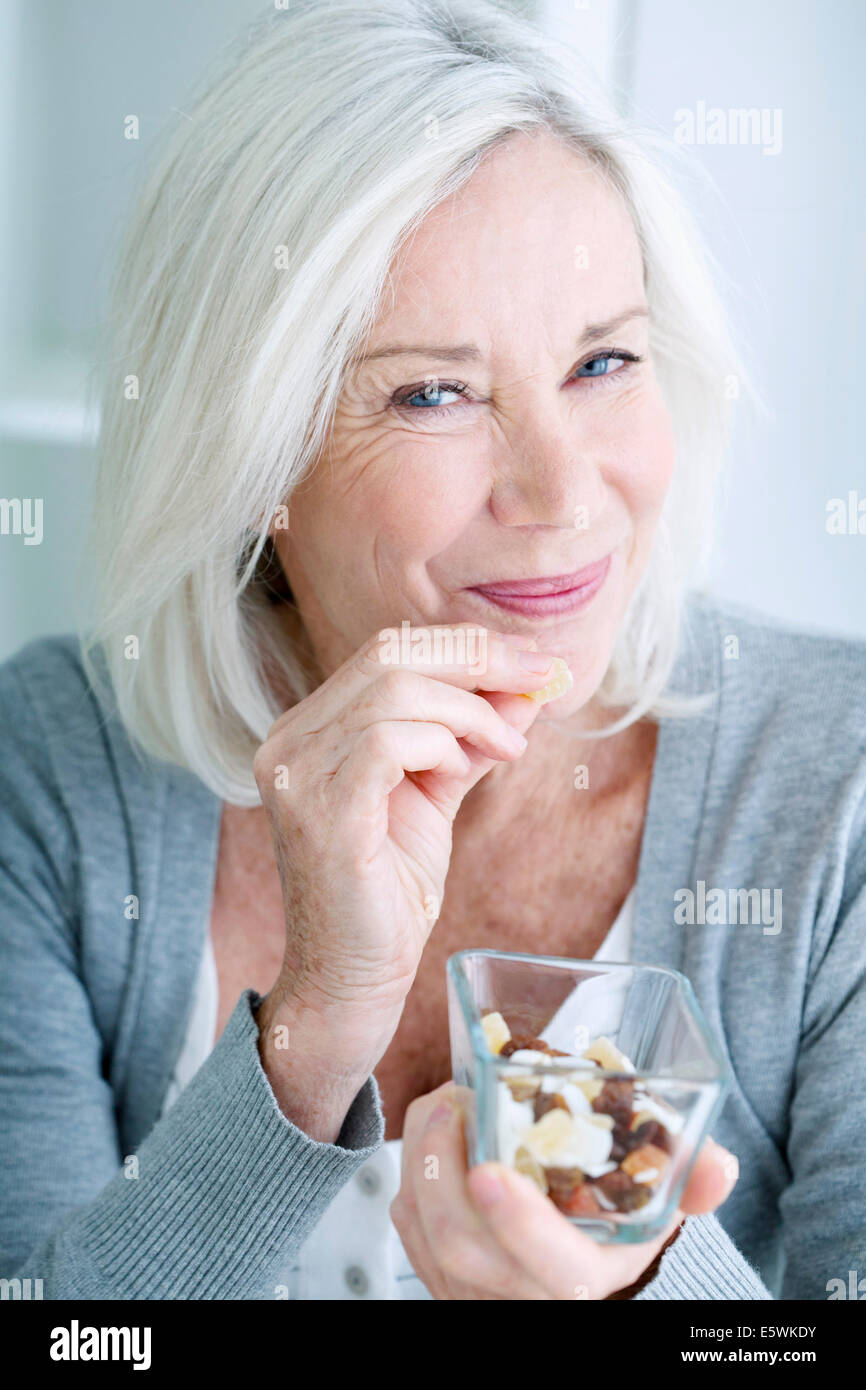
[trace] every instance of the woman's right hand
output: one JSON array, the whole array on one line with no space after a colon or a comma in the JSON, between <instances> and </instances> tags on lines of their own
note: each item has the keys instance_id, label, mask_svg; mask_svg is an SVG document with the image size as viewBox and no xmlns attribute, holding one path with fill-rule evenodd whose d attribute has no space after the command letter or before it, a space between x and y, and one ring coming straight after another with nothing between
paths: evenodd
<instances>
[{"instance_id":1,"label":"woman's right hand","mask_svg":"<svg viewBox=\"0 0 866 1390\"><path fill-rule=\"evenodd\" d=\"M285 911L286 951L281 975L258 1011L262 1061L283 1111L314 1137L332 1141L353 1098L389 1045L441 904L450 857L452 824L464 796L497 761L518 759L526 745L522 737L541 707L520 693L538 690L550 679L552 655L518 650L530 641L488 631L484 667L383 664L383 641L376 635L309 696L278 718L256 755L253 770L271 828Z\"/></svg>"}]
</instances>

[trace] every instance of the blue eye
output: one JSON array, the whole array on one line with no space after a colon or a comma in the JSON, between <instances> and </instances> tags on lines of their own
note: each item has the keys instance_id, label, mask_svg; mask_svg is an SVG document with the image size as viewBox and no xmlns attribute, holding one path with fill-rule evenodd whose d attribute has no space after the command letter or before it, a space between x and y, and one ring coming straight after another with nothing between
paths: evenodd
<instances>
[{"instance_id":1,"label":"blue eye","mask_svg":"<svg viewBox=\"0 0 866 1390\"><path fill-rule=\"evenodd\" d=\"M576 376L585 378L602 377L609 375L618 370L628 361L640 361L635 355L613 352L602 354L591 359L578 369Z\"/></svg>"},{"instance_id":2,"label":"blue eye","mask_svg":"<svg viewBox=\"0 0 866 1390\"><path fill-rule=\"evenodd\" d=\"M455 400L465 393L466 388L462 388L455 384L432 381L418 388L409 395L403 397L400 404L420 409L442 408L454 402L443 400L443 396L452 396Z\"/></svg>"},{"instance_id":3,"label":"blue eye","mask_svg":"<svg viewBox=\"0 0 866 1390\"><path fill-rule=\"evenodd\" d=\"M394 396L391 403L395 409L421 413L432 412L441 417L454 413L456 401L463 398L471 405L472 401L469 388L462 383L442 381L432 376L411 388L405 388ZM601 350L593 357L579 367L568 380L581 379L593 380L611 377L633 364L644 360L641 356L618 349Z\"/></svg>"}]
</instances>

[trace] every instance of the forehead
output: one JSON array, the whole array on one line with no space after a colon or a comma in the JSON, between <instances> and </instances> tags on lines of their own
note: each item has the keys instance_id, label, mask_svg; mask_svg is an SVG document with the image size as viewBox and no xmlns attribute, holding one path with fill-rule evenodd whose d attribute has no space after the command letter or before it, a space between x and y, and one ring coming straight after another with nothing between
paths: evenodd
<instances>
[{"instance_id":1,"label":"forehead","mask_svg":"<svg viewBox=\"0 0 866 1390\"><path fill-rule=\"evenodd\" d=\"M476 341L492 354L506 350L502 335L511 335L507 350L513 352L515 329L528 352L539 338L575 340L584 323L604 320L643 298L643 264L630 212L617 192L584 157L547 133L514 136L491 152L466 185L430 212L394 263L389 291L383 302L370 341L370 350L393 341Z\"/></svg>"}]
</instances>

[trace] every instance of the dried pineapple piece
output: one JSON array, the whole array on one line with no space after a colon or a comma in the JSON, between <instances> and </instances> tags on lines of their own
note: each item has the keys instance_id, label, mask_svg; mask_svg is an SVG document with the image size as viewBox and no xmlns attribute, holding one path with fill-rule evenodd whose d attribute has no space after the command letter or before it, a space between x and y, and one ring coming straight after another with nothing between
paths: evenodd
<instances>
[{"instance_id":1,"label":"dried pineapple piece","mask_svg":"<svg viewBox=\"0 0 866 1390\"><path fill-rule=\"evenodd\" d=\"M634 1131L643 1123L655 1121L661 1124L672 1134L680 1133L684 1123L683 1117L666 1102L662 1101L657 1097L650 1097L642 1093L638 1094L636 1085L635 1090L634 1104L636 1108L630 1127Z\"/></svg>"},{"instance_id":2,"label":"dried pineapple piece","mask_svg":"<svg viewBox=\"0 0 866 1390\"><path fill-rule=\"evenodd\" d=\"M630 1073L634 1071L634 1067L628 1058L605 1036L600 1036L581 1054L584 1058L598 1062L603 1069Z\"/></svg>"},{"instance_id":3,"label":"dried pineapple piece","mask_svg":"<svg viewBox=\"0 0 866 1390\"><path fill-rule=\"evenodd\" d=\"M574 1085L578 1087L583 1093L588 1101L591 1103L602 1093L604 1083L600 1081L582 1079L578 1074L574 1074L571 1079Z\"/></svg>"},{"instance_id":4,"label":"dried pineapple piece","mask_svg":"<svg viewBox=\"0 0 866 1390\"><path fill-rule=\"evenodd\" d=\"M567 1145L574 1132L574 1120L568 1111L558 1108L549 1111L538 1121L528 1128L522 1136L523 1143L534 1157L539 1160L552 1158Z\"/></svg>"},{"instance_id":5,"label":"dried pineapple piece","mask_svg":"<svg viewBox=\"0 0 866 1390\"><path fill-rule=\"evenodd\" d=\"M642 1109L635 1112L628 1128L632 1131L636 1131L642 1124L656 1120L656 1115L652 1112L646 1109Z\"/></svg>"},{"instance_id":6,"label":"dried pineapple piece","mask_svg":"<svg viewBox=\"0 0 866 1390\"><path fill-rule=\"evenodd\" d=\"M541 1078L531 1076L514 1076L505 1078L505 1082L514 1100L518 1102L523 1102L535 1098L542 1088Z\"/></svg>"},{"instance_id":7,"label":"dried pineapple piece","mask_svg":"<svg viewBox=\"0 0 866 1390\"><path fill-rule=\"evenodd\" d=\"M541 704L545 704L561 696L572 688L574 682L572 674L566 662L561 657L554 657L552 664L552 677L540 690L533 692L522 692L524 697Z\"/></svg>"},{"instance_id":8,"label":"dried pineapple piece","mask_svg":"<svg viewBox=\"0 0 866 1390\"><path fill-rule=\"evenodd\" d=\"M613 1116L603 1113L595 1113L585 1116L586 1122L593 1124L601 1128L612 1130L615 1122Z\"/></svg>"},{"instance_id":9,"label":"dried pineapple piece","mask_svg":"<svg viewBox=\"0 0 866 1390\"><path fill-rule=\"evenodd\" d=\"M544 1169L541 1165L525 1146L519 1146L516 1151L514 1162L514 1166L517 1171L532 1180L546 1196L548 1190L548 1184Z\"/></svg>"},{"instance_id":10,"label":"dried pineapple piece","mask_svg":"<svg viewBox=\"0 0 866 1390\"><path fill-rule=\"evenodd\" d=\"M501 1052L502 1047L510 1040L512 1035L501 1013L497 1012L491 1012L482 1017L481 1024L487 1044L491 1052L497 1055Z\"/></svg>"}]
</instances>

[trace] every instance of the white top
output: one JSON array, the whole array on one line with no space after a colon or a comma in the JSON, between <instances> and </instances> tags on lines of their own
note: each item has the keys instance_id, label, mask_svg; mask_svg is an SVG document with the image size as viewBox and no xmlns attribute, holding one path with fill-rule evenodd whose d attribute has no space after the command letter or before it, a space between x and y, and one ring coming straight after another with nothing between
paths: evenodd
<instances>
[{"instance_id":1,"label":"white top","mask_svg":"<svg viewBox=\"0 0 866 1390\"><path fill-rule=\"evenodd\" d=\"M376 1152L338 1192L289 1268L276 1281L287 1285L289 1299L318 1301L355 1299L394 1300L430 1299L430 1295L411 1267L389 1213L390 1204L399 1190L402 1140L389 1140ZM212 942L208 933L187 1033L163 1107L164 1115L213 1048L218 1006L218 981ZM635 888L631 889L609 932L593 959L624 963L629 960L634 914ZM593 1027L592 1032L604 1031L604 1027Z\"/></svg>"}]
</instances>

